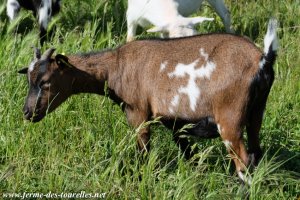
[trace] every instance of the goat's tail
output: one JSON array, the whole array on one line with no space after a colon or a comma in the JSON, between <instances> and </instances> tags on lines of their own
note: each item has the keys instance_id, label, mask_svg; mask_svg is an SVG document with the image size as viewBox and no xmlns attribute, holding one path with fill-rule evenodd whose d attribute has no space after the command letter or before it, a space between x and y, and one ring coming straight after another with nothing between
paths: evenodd
<instances>
[{"instance_id":1,"label":"goat's tail","mask_svg":"<svg viewBox=\"0 0 300 200\"><path fill-rule=\"evenodd\" d=\"M260 62L260 69L263 70L269 69L272 68L273 65L275 61L277 54L278 45L277 34L277 20L273 18L272 17L269 21L268 25L268 29L264 39L264 54L261 59Z\"/></svg>"}]
</instances>

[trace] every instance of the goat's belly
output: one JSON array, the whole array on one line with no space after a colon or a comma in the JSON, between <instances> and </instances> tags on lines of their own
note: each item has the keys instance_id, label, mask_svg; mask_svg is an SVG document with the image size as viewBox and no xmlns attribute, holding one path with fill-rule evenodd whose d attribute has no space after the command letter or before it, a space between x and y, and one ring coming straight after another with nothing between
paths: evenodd
<instances>
[{"instance_id":1,"label":"goat's belly","mask_svg":"<svg viewBox=\"0 0 300 200\"><path fill-rule=\"evenodd\" d=\"M191 102L188 98L181 98L180 95L175 95L175 96L171 98L161 99L156 99L152 102L151 106L152 110L151 110L154 118L159 117L164 117L172 119L173 118L179 118L185 120L197 121L202 118L209 116L213 117L212 108L211 110L212 105L209 103L204 103L207 101L201 101L201 99L197 99L197 100Z\"/></svg>"},{"instance_id":2,"label":"goat's belly","mask_svg":"<svg viewBox=\"0 0 300 200\"><path fill-rule=\"evenodd\" d=\"M162 107L158 107L158 109L153 109L152 111L154 119L155 118L160 117L170 119L180 119L190 121L198 121L203 118L210 116L212 116L212 113L206 111L205 109L201 110L196 109L198 110L193 111L188 107L182 107L180 110L178 107L176 108L173 107L169 105L169 106Z\"/></svg>"},{"instance_id":3,"label":"goat's belly","mask_svg":"<svg viewBox=\"0 0 300 200\"><path fill-rule=\"evenodd\" d=\"M200 119L197 121L190 121L179 119L170 119L162 118L161 121L163 125L172 130L178 134L183 134L195 136L201 138L215 138L220 136L217 126L211 119L210 117L207 117ZM184 130L182 133L178 132L180 130Z\"/></svg>"}]
</instances>

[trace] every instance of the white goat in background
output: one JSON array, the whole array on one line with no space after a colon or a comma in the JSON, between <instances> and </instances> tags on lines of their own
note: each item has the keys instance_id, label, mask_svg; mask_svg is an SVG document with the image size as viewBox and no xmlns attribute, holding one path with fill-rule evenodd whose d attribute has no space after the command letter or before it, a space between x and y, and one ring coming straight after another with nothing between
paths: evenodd
<instances>
[{"instance_id":1,"label":"white goat in background","mask_svg":"<svg viewBox=\"0 0 300 200\"><path fill-rule=\"evenodd\" d=\"M204 21L212 21L214 18L196 17L185 17L191 14L196 12L200 7L203 1L204 0L128 0L127 19L127 41L133 41L136 34L136 29L138 25L145 27L151 24L155 26L147 32L162 32L164 37L178 37L195 35L197 32L194 28L195 25L200 23ZM223 0L207 0L208 2L215 10L221 18L225 26L226 32L232 33L231 24L230 14L228 10L225 5Z\"/></svg>"}]
</instances>

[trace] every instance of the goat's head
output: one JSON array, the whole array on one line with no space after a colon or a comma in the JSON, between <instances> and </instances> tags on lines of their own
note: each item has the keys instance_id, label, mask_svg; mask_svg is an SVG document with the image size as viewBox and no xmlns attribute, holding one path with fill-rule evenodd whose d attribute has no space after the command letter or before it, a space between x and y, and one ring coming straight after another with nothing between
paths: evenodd
<instances>
[{"instance_id":1,"label":"goat's head","mask_svg":"<svg viewBox=\"0 0 300 200\"><path fill-rule=\"evenodd\" d=\"M40 50L36 48L35 53L34 59L31 63L29 67L24 68L19 71L19 73L27 75L29 85L29 89L28 93L23 110L25 119L29 120L33 122L37 122L44 118L46 114L52 111L56 108L71 95L72 79L67 73L71 65L68 63L68 59L64 56L59 54L52 58L51 57L54 52L54 48L48 49L42 56Z\"/></svg>"},{"instance_id":2,"label":"goat's head","mask_svg":"<svg viewBox=\"0 0 300 200\"><path fill-rule=\"evenodd\" d=\"M183 17L181 17L173 23L172 24L168 24L164 26L160 27L154 27L150 29L147 30L147 32L160 32L165 33L171 38L182 37L195 35L198 33L197 32L194 28L195 25L201 23L205 21L213 21L214 19L215 18L197 17L191 17L187 18Z\"/></svg>"}]
</instances>

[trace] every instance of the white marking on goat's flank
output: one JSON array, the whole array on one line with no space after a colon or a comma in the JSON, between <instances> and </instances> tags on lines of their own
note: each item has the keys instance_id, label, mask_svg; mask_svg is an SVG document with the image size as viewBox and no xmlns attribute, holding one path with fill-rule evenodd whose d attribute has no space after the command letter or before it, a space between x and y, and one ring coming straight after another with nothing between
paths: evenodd
<instances>
[{"instance_id":1,"label":"white marking on goat's flank","mask_svg":"<svg viewBox=\"0 0 300 200\"><path fill-rule=\"evenodd\" d=\"M47 29L48 24L50 20L51 15L50 17L52 11L51 10L52 4L51 0L43 0L41 4L42 5L44 6L40 7L38 13L39 13L38 17L39 15L39 23L46 31Z\"/></svg>"},{"instance_id":2,"label":"white marking on goat's flank","mask_svg":"<svg viewBox=\"0 0 300 200\"><path fill-rule=\"evenodd\" d=\"M179 103L179 95L175 95L172 100L171 103L171 104L173 107L177 107Z\"/></svg>"},{"instance_id":3,"label":"white marking on goat's flank","mask_svg":"<svg viewBox=\"0 0 300 200\"><path fill-rule=\"evenodd\" d=\"M201 92L199 88L196 83L197 78L205 78L210 79L212 73L215 69L217 65L213 62L208 60L208 53L207 55L201 47L200 51L200 55L205 58L204 59L205 61L200 68L195 69L200 60L201 59L197 59L193 62L189 64L185 64L179 63L175 66L175 70L173 72L169 73L168 74L169 78L177 77L180 78L184 77L187 75L189 76L187 85L179 87L178 92L178 93L185 94L188 96L190 103L190 107L192 111L195 111L197 103L197 101L200 96Z\"/></svg>"},{"instance_id":4,"label":"white marking on goat's flank","mask_svg":"<svg viewBox=\"0 0 300 200\"><path fill-rule=\"evenodd\" d=\"M171 107L169 107L169 112L171 115L174 114L174 109Z\"/></svg>"},{"instance_id":5,"label":"white marking on goat's flank","mask_svg":"<svg viewBox=\"0 0 300 200\"><path fill-rule=\"evenodd\" d=\"M163 61L165 62L161 63L160 68L160 72L164 71L164 70L166 67L168 63L167 61Z\"/></svg>"},{"instance_id":6,"label":"white marking on goat's flank","mask_svg":"<svg viewBox=\"0 0 300 200\"><path fill-rule=\"evenodd\" d=\"M246 183L250 186L252 183L252 178L250 177L246 177L243 172L239 171L238 170L238 175L241 180L245 183Z\"/></svg>"},{"instance_id":7,"label":"white marking on goat's flank","mask_svg":"<svg viewBox=\"0 0 300 200\"><path fill-rule=\"evenodd\" d=\"M203 56L206 62L208 59L208 54L204 52L204 49L202 48L200 48L200 52L201 56Z\"/></svg>"}]
</instances>

